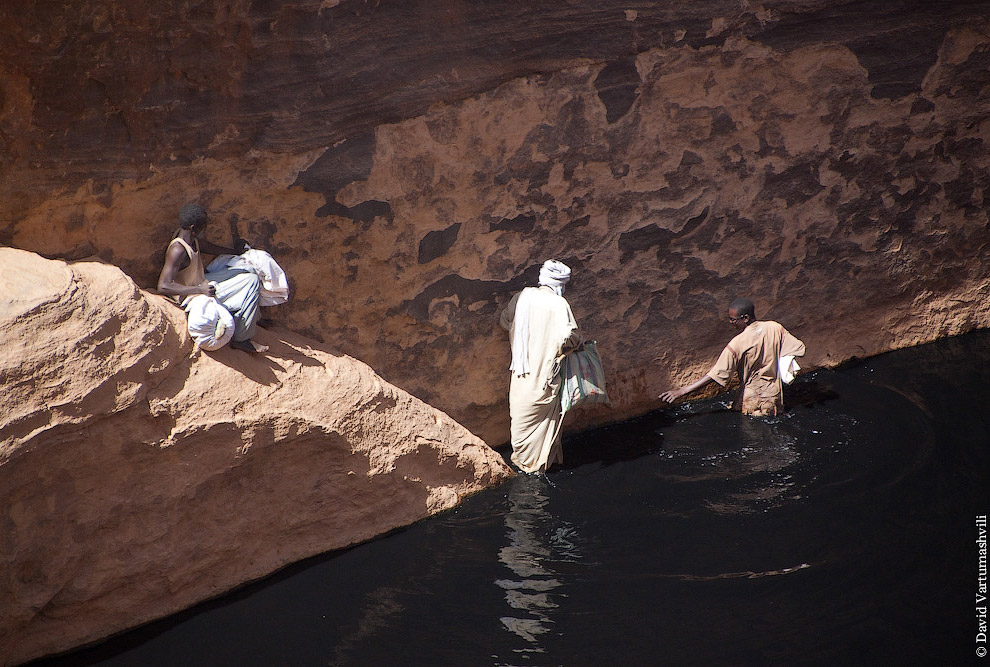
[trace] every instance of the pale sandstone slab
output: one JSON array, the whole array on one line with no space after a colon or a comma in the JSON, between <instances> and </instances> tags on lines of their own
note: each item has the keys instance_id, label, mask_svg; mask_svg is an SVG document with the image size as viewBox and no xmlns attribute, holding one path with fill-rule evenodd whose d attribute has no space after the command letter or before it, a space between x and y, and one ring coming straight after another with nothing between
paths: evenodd
<instances>
[{"instance_id":1,"label":"pale sandstone slab","mask_svg":"<svg viewBox=\"0 0 990 667\"><path fill-rule=\"evenodd\" d=\"M5 392L0 445L0 664L11 664L85 643L182 609L306 557L359 542L454 506L466 495L499 482L511 474L499 455L444 414L382 380L366 365L314 341L283 331L261 331L257 339L272 346L264 357L227 349L193 358L182 311L163 298L140 291L117 268L102 263L49 261L24 251L0 247L0 380Z\"/></svg>"}]
</instances>

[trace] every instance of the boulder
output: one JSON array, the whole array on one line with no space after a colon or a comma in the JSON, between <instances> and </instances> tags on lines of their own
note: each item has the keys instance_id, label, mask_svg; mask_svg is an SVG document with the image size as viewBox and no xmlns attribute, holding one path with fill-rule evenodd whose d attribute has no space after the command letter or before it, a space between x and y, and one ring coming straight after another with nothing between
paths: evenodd
<instances>
[{"instance_id":1,"label":"boulder","mask_svg":"<svg viewBox=\"0 0 990 667\"><path fill-rule=\"evenodd\" d=\"M182 310L169 299L142 291L116 267L99 261L60 262L11 248L0 248L0 379L6 403L0 419L0 644L0 664L12 664L78 646L188 607L309 556L361 542L456 505L465 496L506 479L512 473L498 454L446 415L384 381L369 366L313 340L280 329L260 330L256 339L271 348L259 356L228 348L194 355Z\"/></svg>"}]
</instances>

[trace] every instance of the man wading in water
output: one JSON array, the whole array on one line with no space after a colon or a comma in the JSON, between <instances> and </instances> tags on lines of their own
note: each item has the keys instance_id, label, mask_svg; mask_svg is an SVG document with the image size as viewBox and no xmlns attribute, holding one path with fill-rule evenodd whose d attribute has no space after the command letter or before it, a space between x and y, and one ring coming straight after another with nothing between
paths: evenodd
<instances>
[{"instance_id":1,"label":"man wading in water","mask_svg":"<svg viewBox=\"0 0 990 667\"><path fill-rule=\"evenodd\" d=\"M577 325L570 307L563 295L564 287L572 275L569 267L555 260L547 260L540 270L538 287L527 287L513 297L499 316L500 325L509 332L512 359L509 397L512 462L526 473L543 473L554 463L562 462L561 431L563 416L560 398L561 378L556 371L555 361L563 350L575 347L580 339Z\"/></svg>"},{"instance_id":2,"label":"man wading in water","mask_svg":"<svg viewBox=\"0 0 990 667\"><path fill-rule=\"evenodd\" d=\"M724 387L731 378L734 372L738 372L741 388L733 407L750 416L773 416L783 412L782 386L779 367L780 357L797 357L805 355L805 345L776 321L756 321L754 305L749 299L738 298L731 303L728 310L729 323L740 332L729 342L708 374L692 384L660 394L659 398L665 402L672 402L684 395L698 390L713 381Z\"/></svg>"},{"instance_id":3,"label":"man wading in water","mask_svg":"<svg viewBox=\"0 0 990 667\"><path fill-rule=\"evenodd\" d=\"M164 265L158 281L158 291L164 295L176 297L181 303L190 297L201 294L216 298L232 315L235 325L231 346L251 353L268 351L268 347L251 340L255 333L259 314L260 278L256 273L244 269L228 268L218 272L205 274L200 251L212 254L240 254L246 245L243 240L237 240L238 250L222 247L199 238L204 233L207 223L207 213L203 207L195 203L189 203L182 207L179 214L180 228L166 250Z\"/></svg>"}]
</instances>

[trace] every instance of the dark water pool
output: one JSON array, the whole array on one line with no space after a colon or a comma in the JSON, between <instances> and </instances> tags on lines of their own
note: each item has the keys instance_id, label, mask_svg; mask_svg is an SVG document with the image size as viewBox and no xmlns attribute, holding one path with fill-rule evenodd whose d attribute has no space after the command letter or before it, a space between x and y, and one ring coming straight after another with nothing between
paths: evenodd
<instances>
[{"instance_id":1,"label":"dark water pool","mask_svg":"<svg viewBox=\"0 0 990 667\"><path fill-rule=\"evenodd\" d=\"M800 377L788 391L789 414L761 421L725 411L720 401L701 402L564 439L566 465L545 478L523 476L469 499L460 508L372 542L296 565L261 583L86 650L42 663L50 665L943 665L980 663L976 656L977 516L990 513L990 333L977 333Z\"/></svg>"}]
</instances>

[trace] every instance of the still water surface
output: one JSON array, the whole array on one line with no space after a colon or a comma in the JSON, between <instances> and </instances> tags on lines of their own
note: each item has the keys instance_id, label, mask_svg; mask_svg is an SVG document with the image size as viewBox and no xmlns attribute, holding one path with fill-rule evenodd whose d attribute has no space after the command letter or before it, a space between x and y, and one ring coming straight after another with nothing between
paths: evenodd
<instances>
[{"instance_id":1,"label":"still water surface","mask_svg":"<svg viewBox=\"0 0 990 667\"><path fill-rule=\"evenodd\" d=\"M779 418L753 419L726 411L721 400L701 401L564 439L566 465L544 477L521 476L471 498L455 510L355 548L306 561L239 592L69 656L44 662L51 665L452 665L958 665L976 663L977 515L990 513L990 332L980 332L930 345L892 353L842 368L803 375L788 390L789 413Z\"/></svg>"}]
</instances>

